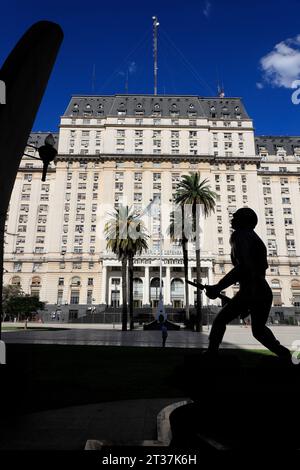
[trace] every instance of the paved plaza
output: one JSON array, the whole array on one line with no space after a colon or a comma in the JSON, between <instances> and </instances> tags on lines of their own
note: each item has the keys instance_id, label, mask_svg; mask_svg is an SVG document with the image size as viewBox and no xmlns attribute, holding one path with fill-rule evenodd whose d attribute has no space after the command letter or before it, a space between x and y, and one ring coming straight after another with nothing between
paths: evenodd
<instances>
[{"instance_id":1,"label":"paved plaza","mask_svg":"<svg viewBox=\"0 0 300 470\"><path fill-rule=\"evenodd\" d=\"M0 450L83 450L88 440L104 440L113 445L126 445L144 441L157 440L159 435L158 419L170 405L190 398L178 395L178 398L167 397L107 402L92 403L84 405L64 407L21 415L11 416L5 425L7 430L0 437ZM139 329L132 331L122 332L119 325L106 325L104 330L102 325L64 325L54 324L48 325L28 324L29 329L10 330L3 333L3 338L6 343L41 344L119 346L161 347L161 331L146 331ZM235 325L230 325L227 329L222 347L227 348L262 349L262 347L252 336L250 327ZM176 331L170 331L166 347L191 348L207 347L209 331L207 326L204 326L203 333L198 333L184 330ZM300 340L300 327L280 326L273 326L272 330L280 342L291 349L293 341ZM162 424L170 430L169 418L165 416ZM11 328L16 325L10 324Z\"/></svg>"},{"instance_id":2,"label":"paved plaza","mask_svg":"<svg viewBox=\"0 0 300 470\"><path fill-rule=\"evenodd\" d=\"M49 324L39 325L35 324L28 324L29 328L33 326L39 329L26 329L3 331L3 340L7 343L56 344L77 345L122 346L161 347L161 331L146 331L139 329L132 331L122 332L119 325L87 325ZM264 349L262 345L253 337L250 326L228 325L222 345L223 348ZM186 330L174 331L169 331L166 347L187 348L206 348L208 344L209 328L204 325L202 334ZM273 326L271 329L275 335L284 346L291 348L294 341L300 341L300 327L296 326ZM10 324L10 326L15 326L15 324ZM6 323L3 328L7 327Z\"/></svg>"}]
</instances>

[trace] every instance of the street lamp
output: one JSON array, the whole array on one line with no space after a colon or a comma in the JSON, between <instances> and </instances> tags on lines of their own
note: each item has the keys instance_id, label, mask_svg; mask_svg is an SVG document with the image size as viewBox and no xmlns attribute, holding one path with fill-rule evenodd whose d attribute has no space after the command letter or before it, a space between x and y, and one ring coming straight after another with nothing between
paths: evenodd
<instances>
[{"instance_id":1,"label":"street lamp","mask_svg":"<svg viewBox=\"0 0 300 470\"><path fill-rule=\"evenodd\" d=\"M42 181L44 182L46 179L47 170L50 162L52 162L55 158L57 154L57 151L54 146L55 145L55 141L53 136L50 132L45 139L44 143L45 144L38 148L30 144L27 144L27 146L35 149L39 154L39 158L35 157L32 156L25 153L23 154L33 159L40 160L42 160L43 164Z\"/></svg>"}]
</instances>

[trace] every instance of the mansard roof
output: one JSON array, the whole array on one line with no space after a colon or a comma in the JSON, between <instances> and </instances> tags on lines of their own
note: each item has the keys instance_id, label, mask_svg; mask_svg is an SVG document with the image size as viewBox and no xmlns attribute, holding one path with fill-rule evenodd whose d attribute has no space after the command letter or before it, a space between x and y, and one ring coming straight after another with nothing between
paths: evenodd
<instances>
[{"instance_id":1,"label":"mansard roof","mask_svg":"<svg viewBox=\"0 0 300 470\"><path fill-rule=\"evenodd\" d=\"M117 116L123 113L129 117L177 117L186 118L201 117L212 119L250 119L246 111L241 98L217 97L206 98L197 96L181 95L110 95L112 96L84 95L79 96L73 95L63 116L100 118Z\"/></svg>"},{"instance_id":2,"label":"mansard roof","mask_svg":"<svg viewBox=\"0 0 300 470\"><path fill-rule=\"evenodd\" d=\"M257 154L264 148L268 153L270 155L276 155L278 148L281 147L286 151L287 155L293 155L295 148L300 148L300 136L255 136L255 142Z\"/></svg>"}]
</instances>

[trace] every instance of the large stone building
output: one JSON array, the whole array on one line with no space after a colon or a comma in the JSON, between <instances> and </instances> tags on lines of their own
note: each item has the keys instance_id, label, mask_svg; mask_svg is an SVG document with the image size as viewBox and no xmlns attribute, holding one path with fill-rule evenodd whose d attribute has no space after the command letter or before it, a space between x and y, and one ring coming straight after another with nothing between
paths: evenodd
<instances>
[{"instance_id":1,"label":"large stone building","mask_svg":"<svg viewBox=\"0 0 300 470\"><path fill-rule=\"evenodd\" d=\"M294 314L300 304L300 211L300 137L254 136L253 123L240 98L183 96L117 95L113 96L73 96L61 120L59 134L55 136L58 147L58 157L51 166L45 183L41 182L41 163L24 155L17 177L7 218L4 283L20 284L26 293L34 293L47 303L48 312L61 311L65 320L85 315L89 309L96 307L98 312L108 307L118 308L122 303L120 262L107 249L103 229L109 212L120 204L127 204L142 212L152 198L161 206L163 239L163 290L165 305L177 308L184 307L183 261L180 246L169 239L166 232L174 193L180 177L192 171L200 171L202 180L206 178L217 195L216 210L210 217L202 220L202 273L204 283L215 283L231 268L229 239L231 214L239 207L248 206L258 212L259 222L256 230L268 246L269 262L268 279L274 294L274 312L280 317ZM134 307L157 306L159 279L160 217L158 213L144 219L151 235L148 252L135 259ZM195 251L192 243L189 251L191 279L195 278ZM40 146L46 134L31 134L30 143ZM194 305L195 289L190 286L190 303ZM25 153L34 156L34 149L28 147ZM227 291L231 296L238 287L234 286ZM203 305L211 302L203 295Z\"/></svg>"}]
</instances>

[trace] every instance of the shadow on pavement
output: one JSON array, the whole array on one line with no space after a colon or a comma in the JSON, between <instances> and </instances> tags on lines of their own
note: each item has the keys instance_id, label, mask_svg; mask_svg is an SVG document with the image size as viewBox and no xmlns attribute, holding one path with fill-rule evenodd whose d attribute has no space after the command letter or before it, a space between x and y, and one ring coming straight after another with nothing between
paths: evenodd
<instances>
[{"instance_id":1,"label":"shadow on pavement","mask_svg":"<svg viewBox=\"0 0 300 470\"><path fill-rule=\"evenodd\" d=\"M276 357L247 351L239 351L238 356L228 351L222 351L219 359L210 361L200 356L187 356L183 367L178 368L173 378L176 382L180 376L184 395L189 396L195 402L177 409L172 413L170 419L173 438L171 446L177 447L196 448L206 450L224 449L265 450L271 448L296 450L300 448L298 432L300 413L297 396L300 384L300 366L285 365L280 363Z\"/></svg>"}]
</instances>

